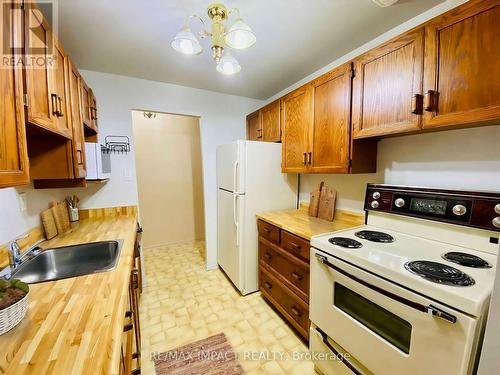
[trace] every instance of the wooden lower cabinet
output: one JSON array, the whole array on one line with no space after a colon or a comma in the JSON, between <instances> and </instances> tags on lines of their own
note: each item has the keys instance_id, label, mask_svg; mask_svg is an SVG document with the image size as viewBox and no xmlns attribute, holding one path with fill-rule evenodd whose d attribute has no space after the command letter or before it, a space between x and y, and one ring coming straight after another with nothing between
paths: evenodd
<instances>
[{"instance_id":1,"label":"wooden lower cabinet","mask_svg":"<svg viewBox=\"0 0 500 375\"><path fill-rule=\"evenodd\" d=\"M259 287L263 297L271 303L281 314L286 321L305 339L309 340L309 255L305 256L305 251L309 252L309 242L261 220L258 220L259 238Z\"/></svg>"},{"instance_id":2,"label":"wooden lower cabinet","mask_svg":"<svg viewBox=\"0 0 500 375\"><path fill-rule=\"evenodd\" d=\"M141 364L141 335L139 315L139 300L140 296L139 279L139 269L132 269L129 288L129 299L127 308L124 319L124 325L122 337L121 359L120 368L120 374L127 375L136 375L140 374Z\"/></svg>"}]
</instances>

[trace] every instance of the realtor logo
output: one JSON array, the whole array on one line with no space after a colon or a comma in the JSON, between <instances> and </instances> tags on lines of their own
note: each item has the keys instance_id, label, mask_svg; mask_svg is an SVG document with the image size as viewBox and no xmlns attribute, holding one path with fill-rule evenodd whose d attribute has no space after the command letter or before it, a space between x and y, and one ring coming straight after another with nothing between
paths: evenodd
<instances>
[{"instance_id":1,"label":"realtor logo","mask_svg":"<svg viewBox=\"0 0 500 375\"><path fill-rule=\"evenodd\" d=\"M0 0L1 10L1 18L2 26L1 31L1 54L2 68L39 68L43 69L52 68L56 66L55 62L56 58L55 54L54 37L57 33L58 20L57 13L57 0Z\"/></svg>"}]
</instances>

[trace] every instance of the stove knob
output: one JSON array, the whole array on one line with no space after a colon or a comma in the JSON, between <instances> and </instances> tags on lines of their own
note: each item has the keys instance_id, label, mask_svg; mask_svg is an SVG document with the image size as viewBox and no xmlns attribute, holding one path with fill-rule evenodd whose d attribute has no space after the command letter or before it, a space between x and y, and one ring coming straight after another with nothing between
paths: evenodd
<instances>
[{"instance_id":1,"label":"stove knob","mask_svg":"<svg viewBox=\"0 0 500 375\"><path fill-rule=\"evenodd\" d=\"M397 198L395 201L395 205L399 208L403 207L405 204L405 203L404 199L400 198Z\"/></svg>"},{"instance_id":2,"label":"stove knob","mask_svg":"<svg viewBox=\"0 0 500 375\"><path fill-rule=\"evenodd\" d=\"M379 207L379 202L377 201L372 201L371 203L371 207L375 209Z\"/></svg>"},{"instance_id":3,"label":"stove knob","mask_svg":"<svg viewBox=\"0 0 500 375\"><path fill-rule=\"evenodd\" d=\"M376 193L375 191L372 195L373 199L379 199L381 195L380 194L380 193L376 191Z\"/></svg>"},{"instance_id":4,"label":"stove knob","mask_svg":"<svg viewBox=\"0 0 500 375\"><path fill-rule=\"evenodd\" d=\"M494 208L495 212L498 214L500 214L500 203L498 204L496 204Z\"/></svg>"},{"instance_id":5,"label":"stove knob","mask_svg":"<svg viewBox=\"0 0 500 375\"><path fill-rule=\"evenodd\" d=\"M459 216L463 216L467 211L466 207L464 205L458 204L454 206L453 206L452 210L455 215Z\"/></svg>"},{"instance_id":6,"label":"stove knob","mask_svg":"<svg viewBox=\"0 0 500 375\"><path fill-rule=\"evenodd\" d=\"M495 228L500 228L500 215L499 217L495 217L492 221L493 226L497 227Z\"/></svg>"}]
</instances>

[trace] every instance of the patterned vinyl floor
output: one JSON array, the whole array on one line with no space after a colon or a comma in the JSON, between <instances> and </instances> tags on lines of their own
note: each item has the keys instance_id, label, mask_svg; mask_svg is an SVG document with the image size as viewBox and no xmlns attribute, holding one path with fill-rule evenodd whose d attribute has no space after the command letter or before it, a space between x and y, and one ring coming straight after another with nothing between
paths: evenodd
<instances>
[{"instance_id":1,"label":"patterned vinyl floor","mask_svg":"<svg viewBox=\"0 0 500 375\"><path fill-rule=\"evenodd\" d=\"M166 351L218 333L224 332L238 354L239 360L243 368L248 375L266 374L271 375L302 375L315 374L312 362L306 359L307 347L258 293L243 297L238 293L220 270L205 271L203 258L204 242L172 245L144 250L147 284L143 291L140 304L140 313L142 333L142 374L149 375L156 374L150 353Z\"/></svg>"}]
</instances>

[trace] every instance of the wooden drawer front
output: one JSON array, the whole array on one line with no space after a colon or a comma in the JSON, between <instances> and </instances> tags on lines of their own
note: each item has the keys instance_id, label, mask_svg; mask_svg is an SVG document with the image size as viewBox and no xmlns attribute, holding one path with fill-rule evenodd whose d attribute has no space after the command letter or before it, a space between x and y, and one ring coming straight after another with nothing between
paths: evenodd
<instances>
[{"instance_id":1,"label":"wooden drawer front","mask_svg":"<svg viewBox=\"0 0 500 375\"><path fill-rule=\"evenodd\" d=\"M268 240L278 245L280 244L280 228L279 228L264 221L260 220L258 220L258 229L259 235Z\"/></svg>"},{"instance_id":2,"label":"wooden drawer front","mask_svg":"<svg viewBox=\"0 0 500 375\"><path fill-rule=\"evenodd\" d=\"M309 332L309 312L308 305L301 299L297 296L276 278L273 276L262 267L259 267L260 278L260 289L262 293L283 315L305 338L308 338Z\"/></svg>"},{"instance_id":3,"label":"wooden drawer front","mask_svg":"<svg viewBox=\"0 0 500 375\"><path fill-rule=\"evenodd\" d=\"M309 257L310 249L310 242L306 240L287 232L283 231L281 237L281 247L285 250L291 253L296 256L298 256L306 260L309 260L310 256Z\"/></svg>"},{"instance_id":4,"label":"wooden drawer front","mask_svg":"<svg viewBox=\"0 0 500 375\"><path fill-rule=\"evenodd\" d=\"M285 251L271 244L266 244L263 240L259 242L260 262L271 268L273 270L282 277L285 284L289 283L292 290L308 304L309 298L309 265L305 262L292 256Z\"/></svg>"}]
</instances>

